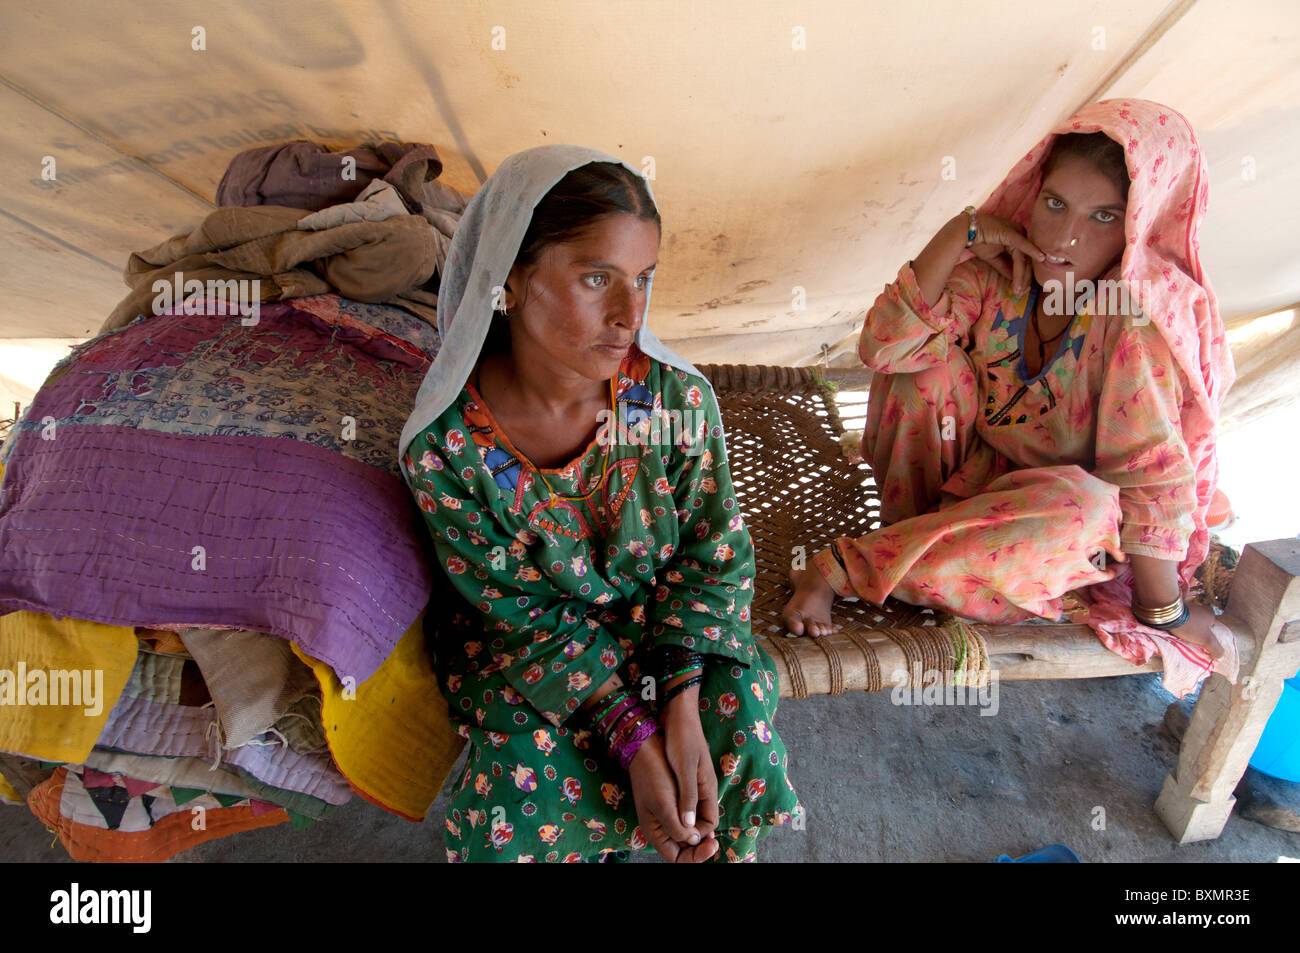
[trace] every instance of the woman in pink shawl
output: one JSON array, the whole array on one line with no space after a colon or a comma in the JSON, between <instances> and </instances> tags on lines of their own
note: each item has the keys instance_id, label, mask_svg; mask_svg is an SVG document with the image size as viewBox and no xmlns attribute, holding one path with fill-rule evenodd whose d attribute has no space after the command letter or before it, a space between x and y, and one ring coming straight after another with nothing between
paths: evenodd
<instances>
[{"instance_id":1,"label":"woman in pink shawl","mask_svg":"<svg viewBox=\"0 0 1300 953\"><path fill-rule=\"evenodd\" d=\"M1215 433L1220 403L1235 375L1215 297L1201 267L1197 237L1209 197L1206 164L1189 123L1174 110L1142 100L1110 100L1085 107L1031 150L978 211L971 207L951 219L874 303L862 328L859 356L875 371L862 447L882 494L882 528L861 538L841 537L791 577L796 589L784 615L791 632L818 636L831 632L830 607L835 595L881 602L888 596L990 623L1063 618L1066 594L1078 590L1090 623L1107 646L1138 664L1161 652L1167 687L1181 696L1215 668L1236 679L1236 653L1230 635L1207 608L1184 603L1195 570L1207 554L1206 515L1216 482Z\"/></svg>"}]
</instances>

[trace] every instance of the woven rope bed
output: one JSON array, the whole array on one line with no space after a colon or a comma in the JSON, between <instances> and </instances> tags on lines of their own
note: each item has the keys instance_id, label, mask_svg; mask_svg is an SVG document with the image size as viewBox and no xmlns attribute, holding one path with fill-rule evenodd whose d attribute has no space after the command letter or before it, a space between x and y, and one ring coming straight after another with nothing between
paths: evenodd
<instances>
[{"instance_id":1,"label":"woven rope bed","mask_svg":"<svg viewBox=\"0 0 1300 953\"><path fill-rule=\"evenodd\" d=\"M880 502L869 465L847 461L840 448L844 429L832 388L810 368L743 365L703 365L698 368L714 385L725 427L731 477L754 541L757 565L751 629L777 665L783 697L890 688L897 673L933 673L951 672L954 666L953 640L942 625L948 616L888 599L882 606L858 600L836 600L832 619L840 630L825 638L788 638L780 614L790 594L788 575L793 560L810 558L839 535L859 536L879 527ZM977 646L1002 679L1091 677L1160 670L1159 659L1139 668L1107 651L1086 625L1032 624L1011 626L973 625ZM1208 565L1218 570L1208 590L1223 593L1232 575L1216 556Z\"/></svg>"}]
</instances>

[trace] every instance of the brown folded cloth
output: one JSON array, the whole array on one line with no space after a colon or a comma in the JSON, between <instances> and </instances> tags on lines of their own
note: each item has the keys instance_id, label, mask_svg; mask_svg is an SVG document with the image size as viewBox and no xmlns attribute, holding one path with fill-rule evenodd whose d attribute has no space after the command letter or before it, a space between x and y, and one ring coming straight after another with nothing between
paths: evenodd
<instances>
[{"instance_id":1,"label":"brown folded cloth","mask_svg":"<svg viewBox=\"0 0 1300 953\"><path fill-rule=\"evenodd\" d=\"M359 301L404 303L396 299L429 281L437 268L438 240L428 221L420 215L397 216L383 221L351 223L316 231L296 229L298 221L310 213L301 209L275 206L221 208L208 215L195 231L175 236L148 250L131 254L123 278L132 290L101 327L101 332L129 324L138 314L152 316L158 295L153 286L160 278L173 287L171 306L179 306L173 276L180 271L182 281L259 280L258 299L263 302L334 292Z\"/></svg>"},{"instance_id":2,"label":"brown folded cloth","mask_svg":"<svg viewBox=\"0 0 1300 953\"><path fill-rule=\"evenodd\" d=\"M332 152L322 145L303 140L249 150L235 155L217 189L217 206L250 206L277 205L316 211L332 205L351 201L376 177L393 184L415 212L419 213L424 183L437 179L444 168L435 148L431 144L398 142L366 143L346 151ZM355 179L345 179L342 175L345 157L355 160Z\"/></svg>"}]
</instances>

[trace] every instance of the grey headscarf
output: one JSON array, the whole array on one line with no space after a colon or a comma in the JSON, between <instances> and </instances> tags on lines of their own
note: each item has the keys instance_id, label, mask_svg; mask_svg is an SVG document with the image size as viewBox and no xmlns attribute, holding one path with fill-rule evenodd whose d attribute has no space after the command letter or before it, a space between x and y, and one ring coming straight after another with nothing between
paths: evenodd
<instances>
[{"instance_id":1,"label":"grey headscarf","mask_svg":"<svg viewBox=\"0 0 1300 953\"><path fill-rule=\"evenodd\" d=\"M404 427L398 445L399 468L409 485L410 479L401 463L412 441L456 400L477 362L493 318L493 288L504 287L538 203L567 172L593 162L617 163L640 175L637 169L601 151L570 145L548 145L529 149L507 157L468 203L452 238L438 293L438 326L442 345L418 391L415 406ZM695 367L661 343L649 329L644 316L635 341L643 353L671 366L698 375ZM647 284L646 315L653 282ZM654 198L647 181L646 190Z\"/></svg>"}]
</instances>

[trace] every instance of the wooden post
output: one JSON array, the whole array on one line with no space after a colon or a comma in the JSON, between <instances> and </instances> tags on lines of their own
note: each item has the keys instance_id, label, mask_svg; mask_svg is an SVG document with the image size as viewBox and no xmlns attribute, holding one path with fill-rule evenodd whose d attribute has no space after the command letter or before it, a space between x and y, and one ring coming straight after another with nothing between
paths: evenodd
<instances>
[{"instance_id":1,"label":"wooden post","mask_svg":"<svg viewBox=\"0 0 1300 953\"><path fill-rule=\"evenodd\" d=\"M1300 663L1300 538L1248 544L1234 574L1226 612L1219 620L1233 630L1242 654L1239 684L1233 685L1216 673L1205 682L1183 739L1176 770L1167 776L1156 804L1156 811L1179 844L1218 838L1235 803L1233 791L1243 775L1265 725L1282 692L1284 680L1294 675Z\"/></svg>"}]
</instances>

